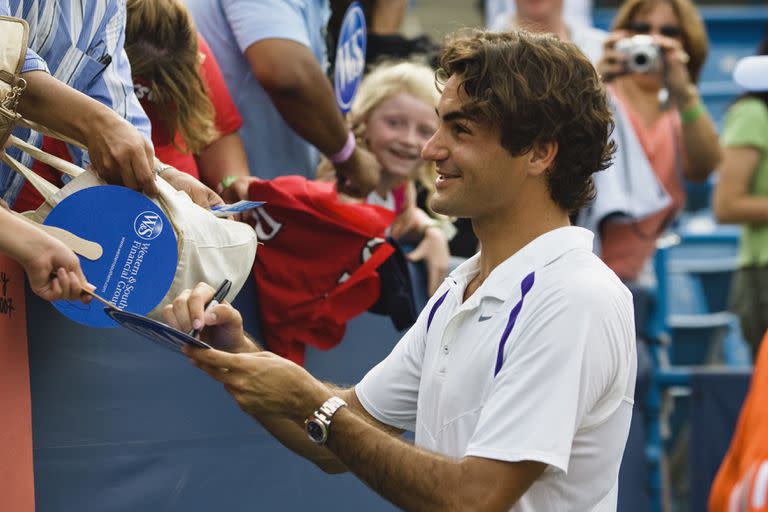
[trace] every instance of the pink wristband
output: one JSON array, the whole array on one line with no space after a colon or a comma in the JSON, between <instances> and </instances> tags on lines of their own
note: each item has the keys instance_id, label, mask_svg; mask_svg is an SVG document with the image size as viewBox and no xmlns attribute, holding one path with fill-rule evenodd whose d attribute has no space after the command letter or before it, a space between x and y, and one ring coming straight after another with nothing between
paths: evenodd
<instances>
[{"instance_id":1,"label":"pink wristband","mask_svg":"<svg viewBox=\"0 0 768 512\"><path fill-rule=\"evenodd\" d=\"M353 133L350 131L348 137L343 147L336 153L332 155L326 155L332 164L340 164L346 162L351 156L356 147L356 139Z\"/></svg>"}]
</instances>

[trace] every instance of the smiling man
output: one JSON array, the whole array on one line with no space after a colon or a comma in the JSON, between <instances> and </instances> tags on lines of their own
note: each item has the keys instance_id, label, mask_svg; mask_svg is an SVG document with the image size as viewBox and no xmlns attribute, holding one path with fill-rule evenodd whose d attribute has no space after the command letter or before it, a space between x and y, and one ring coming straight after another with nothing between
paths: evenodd
<instances>
[{"instance_id":1,"label":"smiling man","mask_svg":"<svg viewBox=\"0 0 768 512\"><path fill-rule=\"evenodd\" d=\"M241 407L271 431L283 444L329 471L351 471L395 505L406 510L538 511L543 510L607 511L616 509L617 477L630 422L636 369L633 315L630 293L592 251L592 233L569 225L569 213L587 203L593 194L592 174L607 167L613 148L607 140L612 124L603 88L590 62L573 45L549 36L480 32L450 40L441 58L442 97L438 106L439 128L423 150L423 158L436 161L439 175L431 207L442 214L470 218L483 249L449 276L390 355L351 389L339 389L318 381L301 368L257 347L243 335L240 315L228 305L218 305L204 316L203 307L214 292L207 284L185 292L165 311L166 321L184 330L205 324L204 338L221 350L188 350L193 362L225 385ZM404 430L415 431L415 447L396 438Z\"/></svg>"}]
</instances>

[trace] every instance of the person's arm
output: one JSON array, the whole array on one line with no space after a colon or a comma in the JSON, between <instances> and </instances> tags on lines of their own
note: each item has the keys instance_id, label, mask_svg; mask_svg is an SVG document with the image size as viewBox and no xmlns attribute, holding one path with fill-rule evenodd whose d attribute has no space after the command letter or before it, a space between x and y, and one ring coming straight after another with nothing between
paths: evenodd
<instances>
[{"instance_id":1,"label":"person's arm","mask_svg":"<svg viewBox=\"0 0 768 512\"><path fill-rule=\"evenodd\" d=\"M196 157L202 182L212 189L224 191L219 187L224 177L240 178L250 176L246 153L240 135L236 132L223 135L204 148Z\"/></svg>"},{"instance_id":2,"label":"person's arm","mask_svg":"<svg viewBox=\"0 0 768 512\"><path fill-rule=\"evenodd\" d=\"M328 471L347 468L378 493L399 507L407 510L462 511L508 511L547 467L545 463L531 461L507 462L478 457L464 457L458 460L417 448L394 437L371 422L360 413L365 410L349 392L337 394L351 405L336 412L332 421L329 440L325 447L313 445L302 431L302 421L338 392L316 380L302 368L271 353L234 354L213 349L185 349L185 353L202 369L212 377L221 382L243 410L258 420L296 453L309 458ZM342 466L326 455L325 450L334 455Z\"/></svg>"},{"instance_id":3,"label":"person's arm","mask_svg":"<svg viewBox=\"0 0 768 512\"><path fill-rule=\"evenodd\" d=\"M509 462L470 456L456 460L419 448L387 435L364 421L351 411L343 408L334 415L329 439L327 446L352 472L378 493L403 510L464 511L508 511L540 476L546 468L546 464L534 461Z\"/></svg>"},{"instance_id":4,"label":"person's arm","mask_svg":"<svg viewBox=\"0 0 768 512\"><path fill-rule=\"evenodd\" d=\"M408 0L379 0L374 2L372 18L370 25L370 31L374 34L394 34L398 33L405 17L408 7Z\"/></svg>"},{"instance_id":5,"label":"person's arm","mask_svg":"<svg viewBox=\"0 0 768 512\"><path fill-rule=\"evenodd\" d=\"M333 90L330 83L310 49L298 42L285 39L271 38L254 42L245 51L245 55L257 80L269 95L275 107L289 126L299 135L327 155L337 154L346 144L349 130L335 102ZM343 163L334 165L340 177L347 181L340 181L340 190L359 197L367 195L378 183L379 165L373 154L357 146L349 159Z\"/></svg>"},{"instance_id":6,"label":"person's arm","mask_svg":"<svg viewBox=\"0 0 768 512\"><path fill-rule=\"evenodd\" d=\"M215 205L223 203L223 199L213 190L191 175L168 165L160 164L158 171L164 180L177 190L185 192L194 203L204 208L208 208Z\"/></svg>"},{"instance_id":7,"label":"person's arm","mask_svg":"<svg viewBox=\"0 0 768 512\"><path fill-rule=\"evenodd\" d=\"M152 195L157 193L153 168L154 151L144 137L129 123L106 106L70 87L43 71L33 71L22 75L27 82L27 87L20 100L19 111L25 118L38 123L84 144L88 149L92 164L101 177L112 183L119 183Z\"/></svg>"},{"instance_id":8,"label":"person's arm","mask_svg":"<svg viewBox=\"0 0 768 512\"><path fill-rule=\"evenodd\" d=\"M255 351L242 334L242 319L230 305L217 305L208 313L204 313L204 305L213 296L213 288L202 284L181 295L163 311L166 322L180 329L208 326L203 330L209 343L227 350L184 348L185 352L197 366L224 385L243 411L257 419L287 446L297 453L309 458L328 471L349 469L384 497L402 508L412 510L458 510L507 511L546 469L546 464L532 461L508 462L470 456L457 460L417 448L393 437L395 430L373 419L352 391L335 389L315 379L303 368L272 353ZM325 446L314 445L303 432L302 423L329 398L335 395L345 399L349 405L336 413L332 420L329 441Z\"/></svg>"},{"instance_id":9,"label":"person's arm","mask_svg":"<svg viewBox=\"0 0 768 512\"><path fill-rule=\"evenodd\" d=\"M246 177L250 175L246 152L238 132L242 125L242 119L227 87L215 56L202 36L198 33L198 43L200 52L203 56L200 72L201 76L205 83L207 95L214 109L216 129L221 135L202 150L199 154L195 155L202 182L221 194L226 187L220 185L226 177L230 183L240 177Z\"/></svg>"},{"instance_id":10,"label":"person's arm","mask_svg":"<svg viewBox=\"0 0 768 512\"><path fill-rule=\"evenodd\" d=\"M218 349L235 354L252 354L262 352L262 348L244 333L241 314L227 303L218 305L204 313L204 307L211 299L215 292L212 287L204 283L199 283L194 289L184 291L170 304L163 309L162 313L166 323L186 333L193 328L201 329L201 339ZM302 423L276 416L253 416L279 441L289 449L316 464L319 468L328 473L346 472L346 467L327 449L309 440ZM367 413L358 400L352 389L341 389L329 385L327 390L346 400L350 407L372 424L394 435L402 432L377 421ZM221 369L195 362L198 366L215 378Z\"/></svg>"},{"instance_id":11,"label":"person's arm","mask_svg":"<svg viewBox=\"0 0 768 512\"><path fill-rule=\"evenodd\" d=\"M689 96L676 99L682 116L682 141L686 156L684 172L687 179L694 181L704 181L719 164L723 156L720 146L716 126L708 111L704 111L689 122L686 115L696 112L700 109L704 109L702 101L695 86L691 86Z\"/></svg>"},{"instance_id":12,"label":"person's arm","mask_svg":"<svg viewBox=\"0 0 768 512\"><path fill-rule=\"evenodd\" d=\"M82 290L93 291L94 287L88 283L83 273L77 256L62 243L0 206L0 250L22 265L29 279L30 287L35 294L48 301L61 300L82 300Z\"/></svg>"},{"instance_id":13,"label":"person's arm","mask_svg":"<svg viewBox=\"0 0 768 512\"><path fill-rule=\"evenodd\" d=\"M749 185L762 158L761 151L753 147L725 147L723 161L719 171L719 177L714 189L713 198L713 210L718 221L722 223L745 223L759 225L768 225L768 197L749 194Z\"/></svg>"},{"instance_id":14,"label":"person's arm","mask_svg":"<svg viewBox=\"0 0 768 512\"><path fill-rule=\"evenodd\" d=\"M427 289L429 296L433 295L447 274L450 262L450 250L448 242L448 236L437 220L432 218L416 205L416 190L413 182L409 182L406 188L404 207L393 223L391 232L393 237L405 243L417 243L416 247L406 255L409 261L416 262L424 260L427 273Z\"/></svg>"},{"instance_id":15,"label":"person's arm","mask_svg":"<svg viewBox=\"0 0 768 512\"><path fill-rule=\"evenodd\" d=\"M682 143L685 155L684 175L691 181L704 181L717 166L722 158L718 136L715 124L703 104L698 91L690 76L686 65L689 59L679 41L657 35L656 40L663 53L667 69L667 83L671 98L681 115L682 133Z\"/></svg>"}]
</instances>

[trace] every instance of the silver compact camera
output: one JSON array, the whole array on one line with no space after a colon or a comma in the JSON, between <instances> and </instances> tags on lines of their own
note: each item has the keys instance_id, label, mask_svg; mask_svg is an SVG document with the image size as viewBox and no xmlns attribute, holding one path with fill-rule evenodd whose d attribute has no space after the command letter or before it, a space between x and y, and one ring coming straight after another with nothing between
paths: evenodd
<instances>
[{"instance_id":1,"label":"silver compact camera","mask_svg":"<svg viewBox=\"0 0 768 512\"><path fill-rule=\"evenodd\" d=\"M632 72L641 73L648 73L656 71L661 68L662 58L660 49L651 36L640 34L628 38L622 39L616 42L614 48L625 56L627 69Z\"/></svg>"}]
</instances>

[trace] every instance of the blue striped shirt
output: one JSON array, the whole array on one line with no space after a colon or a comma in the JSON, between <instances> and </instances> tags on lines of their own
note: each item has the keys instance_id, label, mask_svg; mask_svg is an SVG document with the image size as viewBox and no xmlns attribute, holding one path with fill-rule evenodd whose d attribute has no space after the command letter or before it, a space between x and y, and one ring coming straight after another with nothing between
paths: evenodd
<instances>
[{"instance_id":1,"label":"blue striped shirt","mask_svg":"<svg viewBox=\"0 0 768 512\"><path fill-rule=\"evenodd\" d=\"M108 106L142 132L151 141L150 123L134 93L129 62L124 49L126 15L125 2L118 0L0 0L0 13L25 19L29 25L29 51L25 62L24 71L45 70L46 64L52 75L63 82ZM23 179L3 165L0 169L0 196L11 204L23 184ZM86 152L70 146L70 152L78 165L87 165L89 161ZM39 134L20 129L16 134L39 146L43 140ZM14 152L13 156L29 167L32 161L28 156Z\"/></svg>"}]
</instances>

